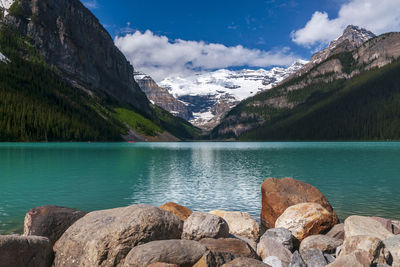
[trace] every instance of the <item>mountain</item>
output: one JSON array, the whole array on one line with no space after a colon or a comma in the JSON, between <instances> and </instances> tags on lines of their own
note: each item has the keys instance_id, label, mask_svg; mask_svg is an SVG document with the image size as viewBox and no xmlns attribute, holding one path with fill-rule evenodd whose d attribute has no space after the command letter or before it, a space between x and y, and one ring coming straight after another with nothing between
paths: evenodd
<instances>
[{"instance_id":1,"label":"mountain","mask_svg":"<svg viewBox=\"0 0 400 267\"><path fill-rule=\"evenodd\" d=\"M7 60L0 64L0 93L2 97L0 101L0 139L4 141L70 141L97 140L101 141L120 140L168 140L191 139L200 131L184 121L179 119L151 104L134 79L134 69L115 45L111 37L93 14L78 0L2 0L2 17L0 25L0 51Z\"/></svg>"},{"instance_id":2,"label":"mountain","mask_svg":"<svg viewBox=\"0 0 400 267\"><path fill-rule=\"evenodd\" d=\"M285 68L276 67L269 70L262 69L254 70L249 69L235 70L237 71L224 69L211 72L198 73L192 76L180 77L169 77L161 81L158 89L160 95L161 92L159 88L165 89L189 110L194 115L190 118L190 122L199 127L209 130L216 126L222 117L237 104L242 100L258 93L269 89L300 69L307 62L299 60L289 67ZM167 110L177 112L178 110L165 107L159 104ZM154 101L154 97L149 97L149 93L146 93L148 97Z\"/></svg>"},{"instance_id":3,"label":"mountain","mask_svg":"<svg viewBox=\"0 0 400 267\"><path fill-rule=\"evenodd\" d=\"M245 100L232 109L212 132L212 138L224 139L233 138L243 140L373 140L400 139L399 127L400 123L400 33L388 33L375 37L372 33L354 26L348 26L343 35L330 44L328 48L314 55L309 63L300 70L272 89Z\"/></svg>"}]
</instances>

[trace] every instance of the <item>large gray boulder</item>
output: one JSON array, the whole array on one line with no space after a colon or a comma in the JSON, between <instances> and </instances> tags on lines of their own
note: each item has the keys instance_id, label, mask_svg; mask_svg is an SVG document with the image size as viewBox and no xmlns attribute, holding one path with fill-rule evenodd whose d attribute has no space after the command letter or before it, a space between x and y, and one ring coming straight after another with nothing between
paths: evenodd
<instances>
[{"instance_id":1,"label":"large gray boulder","mask_svg":"<svg viewBox=\"0 0 400 267\"><path fill-rule=\"evenodd\" d=\"M386 249L391 253L392 259L393 267L400 267L400 235L397 235L384 240L383 241L384 246L385 244L385 249Z\"/></svg>"},{"instance_id":2,"label":"large gray boulder","mask_svg":"<svg viewBox=\"0 0 400 267\"><path fill-rule=\"evenodd\" d=\"M344 224L345 236L346 238L354 236L364 235L379 238L377 239L383 240L394 235L386 229L381 223L374 219L370 217L358 216L354 215L347 218Z\"/></svg>"},{"instance_id":3,"label":"large gray boulder","mask_svg":"<svg viewBox=\"0 0 400 267\"><path fill-rule=\"evenodd\" d=\"M273 228L269 229L264 233L260 239L261 243L263 239L267 238L275 240L282 244L285 247L292 252L298 247L298 245L299 241L295 238L289 230L285 228Z\"/></svg>"},{"instance_id":4,"label":"large gray boulder","mask_svg":"<svg viewBox=\"0 0 400 267\"><path fill-rule=\"evenodd\" d=\"M289 265L289 267L306 267L306 265L302 258L301 257L300 253L297 251L295 251L292 256L291 261Z\"/></svg>"},{"instance_id":5,"label":"large gray boulder","mask_svg":"<svg viewBox=\"0 0 400 267\"><path fill-rule=\"evenodd\" d=\"M229 228L227 223L225 220L218 216L202 212L193 212L187 219L184 223L183 228L182 239L195 240L200 240L204 238L224 238L229 237Z\"/></svg>"},{"instance_id":6,"label":"large gray boulder","mask_svg":"<svg viewBox=\"0 0 400 267\"><path fill-rule=\"evenodd\" d=\"M322 267L327 265L328 264L322 252L316 249L312 249L304 251L301 254L302 259L303 259L307 266L318 267Z\"/></svg>"},{"instance_id":7,"label":"large gray boulder","mask_svg":"<svg viewBox=\"0 0 400 267\"><path fill-rule=\"evenodd\" d=\"M57 206L42 206L40 207L33 208L27 212L24 222L24 235L27 236L33 235L36 236L43 236L48 238L53 245L69 227L76 221L87 214L87 212L77 210L69 208Z\"/></svg>"},{"instance_id":8,"label":"large gray boulder","mask_svg":"<svg viewBox=\"0 0 400 267\"><path fill-rule=\"evenodd\" d=\"M207 251L206 247L198 242L190 240L162 240L158 241L153 241L133 248L126 257L122 266L127 267L138 267L147 266L152 263L161 262L178 265L179 266L193 266L203 255Z\"/></svg>"},{"instance_id":9,"label":"large gray boulder","mask_svg":"<svg viewBox=\"0 0 400 267\"><path fill-rule=\"evenodd\" d=\"M91 212L73 224L62 236L55 245L55 262L56 266L119 266L130 250L134 247L155 240L179 239L182 233L183 222L176 216L171 213L149 205L133 205L127 207Z\"/></svg>"},{"instance_id":10,"label":"large gray boulder","mask_svg":"<svg viewBox=\"0 0 400 267\"><path fill-rule=\"evenodd\" d=\"M330 253L335 253L337 247L338 247L343 244L343 241L335 238L330 237L323 235L314 235L306 238L301 242L300 247L300 251L301 253L306 250L315 249L322 251L322 252L332 254Z\"/></svg>"},{"instance_id":11,"label":"large gray boulder","mask_svg":"<svg viewBox=\"0 0 400 267\"><path fill-rule=\"evenodd\" d=\"M0 235L0 266L9 267L49 267L52 265L53 257L52 245L48 238L44 237L34 236L25 237L27 236L7 235Z\"/></svg>"},{"instance_id":12,"label":"large gray boulder","mask_svg":"<svg viewBox=\"0 0 400 267\"><path fill-rule=\"evenodd\" d=\"M275 256L279 258L285 266L288 266L291 260L292 256L292 254L290 250L289 250L277 240L268 238L269 237L264 237L266 238L261 239L257 246L257 253L263 260L270 256Z\"/></svg>"}]
</instances>

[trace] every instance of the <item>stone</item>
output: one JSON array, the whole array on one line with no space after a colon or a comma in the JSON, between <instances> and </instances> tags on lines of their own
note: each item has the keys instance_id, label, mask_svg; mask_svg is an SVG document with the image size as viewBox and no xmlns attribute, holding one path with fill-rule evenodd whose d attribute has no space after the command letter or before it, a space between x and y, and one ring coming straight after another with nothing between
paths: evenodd
<instances>
[{"instance_id":1,"label":"stone","mask_svg":"<svg viewBox=\"0 0 400 267\"><path fill-rule=\"evenodd\" d=\"M228 223L229 229L230 234L237 236L242 236L248 238L257 242L259 238L260 232L259 225L257 221L249 214L244 212L234 212L228 211L214 210L208 213L216 215L224 219Z\"/></svg>"},{"instance_id":2,"label":"stone","mask_svg":"<svg viewBox=\"0 0 400 267\"><path fill-rule=\"evenodd\" d=\"M342 240L344 240L345 236L344 225L344 223L340 223L342 224L337 224L333 226L333 227L326 235L326 236Z\"/></svg>"},{"instance_id":3,"label":"stone","mask_svg":"<svg viewBox=\"0 0 400 267\"><path fill-rule=\"evenodd\" d=\"M170 202L163 204L160 208L169 212L170 212L178 217L183 221L185 221L192 213L192 211L188 208L173 202Z\"/></svg>"},{"instance_id":4,"label":"stone","mask_svg":"<svg viewBox=\"0 0 400 267\"><path fill-rule=\"evenodd\" d=\"M147 266L152 263L158 262L162 262L171 264L175 264L179 266L193 266L203 255L207 251L206 247L198 242L190 240L157 240L159 241L154 241L134 247L128 254L125 259L122 266L137 267Z\"/></svg>"},{"instance_id":5,"label":"stone","mask_svg":"<svg viewBox=\"0 0 400 267\"><path fill-rule=\"evenodd\" d=\"M0 266L11 267L26 267L24 266L33 267L49 267L52 265L53 257L52 245L49 239L45 237L33 236L2 235L0 235Z\"/></svg>"},{"instance_id":6,"label":"stone","mask_svg":"<svg viewBox=\"0 0 400 267\"><path fill-rule=\"evenodd\" d=\"M339 256L343 248L343 245L342 245L338 247L337 246L335 254L336 258Z\"/></svg>"},{"instance_id":7,"label":"stone","mask_svg":"<svg viewBox=\"0 0 400 267\"><path fill-rule=\"evenodd\" d=\"M69 227L76 221L87 214L87 212L77 210L69 208L57 206L43 206L39 207L33 208L27 212L24 222L24 236L43 236L48 238L53 245Z\"/></svg>"},{"instance_id":8,"label":"stone","mask_svg":"<svg viewBox=\"0 0 400 267\"><path fill-rule=\"evenodd\" d=\"M266 231L260 239L261 240L264 238L268 238L273 239L279 242L285 247L292 252L297 248L298 248L298 241L287 228L271 228Z\"/></svg>"},{"instance_id":9,"label":"stone","mask_svg":"<svg viewBox=\"0 0 400 267\"><path fill-rule=\"evenodd\" d=\"M183 228L182 239L196 240L200 240L204 238L225 238L229 237L229 228L227 223L225 220L218 216L202 212L193 212L189 217L184 223Z\"/></svg>"},{"instance_id":10,"label":"stone","mask_svg":"<svg viewBox=\"0 0 400 267\"><path fill-rule=\"evenodd\" d=\"M326 266L327 264L327 262L322 252L316 249L312 249L304 251L301 254L302 258L306 264L307 266L318 267Z\"/></svg>"},{"instance_id":11,"label":"stone","mask_svg":"<svg viewBox=\"0 0 400 267\"><path fill-rule=\"evenodd\" d=\"M295 237L300 241L301 241L308 236L318 234L324 233L334 226L336 222L331 212L330 212L317 203L303 203L291 206L285 210L285 211L277 220L275 224L277 228L281 227L290 230Z\"/></svg>"},{"instance_id":12,"label":"stone","mask_svg":"<svg viewBox=\"0 0 400 267\"><path fill-rule=\"evenodd\" d=\"M260 241L257 246L257 253L263 260L268 257L271 256L275 256L279 258L285 266L289 265L290 261L291 261L292 255L291 251L289 250L278 241L266 237L261 240Z\"/></svg>"},{"instance_id":13,"label":"stone","mask_svg":"<svg viewBox=\"0 0 400 267\"><path fill-rule=\"evenodd\" d=\"M333 253L335 253L337 247L338 247L343 244L343 241L335 238L330 237L323 235L311 235L313 236L309 236L302 241L300 245L300 254L303 251L312 249L316 249L328 254Z\"/></svg>"},{"instance_id":14,"label":"stone","mask_svg":"<svg viewBox=\"0 0 400 267\"><path fill-rule=\"evenodd\" d=\"M243 241L239 239L231 238L223 238L215 239L209 238L205 238L199 241L199 242L205 246L209 250L214 253L221 252L225 253L230 253L236 257L242 257L259 259L257 254L250 245Z\"/></svg>"},{"instance_id":15,"label":"stone","mask_svg":"<svg viewBox=\"0 0 400 267\"><path fill-rule=\"evenodd\" d=\"M175 264L171 264L167 263L157 262L158 263L153 263L147 266L148 267L179 267L179 266Z\"/></svg>"},{"instance_id":16,"label":"stone","mask_svg":"<svg viewBox=\"0 0 400 267\"><path fill-rule=\"evenodd\" d=\"M323 254L328 264L329 264L335 261L337 259L331 254L323 253L325 254Z\"/></svg>"},{"instance_id":17,"label":"stone","mask_svg":"<svg viewBox=\"0 0 400 267\"><path fill-rule=\"evenodd\" d=\"M400 267L400 235L396 235L387 239L383 240L383 244L385 245L385 249L389 251L392 257L393 266L396 267Z\"/></svg>"},{"instance_id":18,"label":"stone","mask_svg":"<svg viewBox=\"0 0 400 267\"><path fill-rule=\"evenodd\" d=\"M363 254L363 258L367 257L369 261L369 264L376 263L386 263L386 261L390 259L390 255L385 251L383 242L379 238L365 235L364 236L356 236L346 237L345 241L344 241L342 250L340 253L338 258L343 257L341 256L352 254L358 251Z\"/></svg>"},{"instance_id":19,"label":"stone","mask_svg":"<svg viewBox=\"0 0 400 267\"><path fill-rule=\"evenodd\" d=\"M275 222L288 207L301 203L308 202L312 202L317 203L324 207L327 210L332 213L333 218L332 219L334 224L338 224L338 219L327 199L325 197L318 189L313 186L303 182L290 178L276 179L278 178L268 178L263 183L261 187L262 200L261 223L267 228L275 228Z\"/></svg>"},{"instance_id":20,"label":"stone","mask_svg":"<svg viewBox=\"0 0 400 267\"><path fill-rule=\"evenodd\" d=\"M207 251L201 258L194 266L195 267L218 267L223 265L226 263L230 262L235 259L234 255L228 252L215 252Z\"/></svg>"},{"instance_id":21,"label":"stone","mask_svg":"<svg viewBox=\"0 0 400 267\"><path fill-rule=\"evenodd\" d=\"M282 262L278 257L274 256L270 256L266 258L262 261L266 264L270 265L272 267L284 267Z\"/></svg>"},{"instance_id":22,"label":"stone","mask_svg":"<svg viewBox=\"0 0 400 267\"><path fill-rule=\"evenodd\" d=\"M306 267L306 265L301 257L300 253L297 251L295 251L292 256L289 266L290 267Z\"/></svg>"},{"instance_id":23,"label":"stone","mask_svg":"<svg viewBox=\"0 0 400 267\"><path fill-rule=\"evenodd\" d=\"M240 257L242 258L237 258L230 262L223 265L221 266L224 267L271 267L270 265L266 264L261 261L256 260L251 258L244 258Z\"/></svg>"},{"instance_id":24,"label":"stone","mask_svg":"<svg viewBox=\"0 0 400 267\"><path fill-rule=\"evenodd\" d=\"M370 266L370 262L366 252L364 251L355 251L354 253L346 255L342 255L336 259L333 263L328 264L327 267L345 267L349 266L354 267L368 267Z\"/></svg>"},{"instance_id":25,"label":"stone","mask_svg":"<svg viewBox=\"0 0 400 267\"><path fill-rule=\"evenodd\" d=\"M346 238L355 236L364 235L375 237L382 240L393 236L393 234L386 229L381 223L370 217L367 217L354 215L347 218L344 223L345 235Z\"/></svg>"},{"instance_id":26,"label":"stone","mask_svg":"<svg viewBox=\"0 0 400 267\"><path fill-rule=\"evenodd\" d=\"M236 238L246 242L248 244L256 251L257 249L257 243L253 240L240 236L231 235L230 237L232 238Z\"/></svg>"},{"instance_id":27,"label":"stone","mask_svg":"<svg viewBox=\"0 0 400 267\"><path fill-rule=\"evenodd\" d=\"M393 233L393 227L392 220L380 217L369 217L377 221L382 224L383 227L391 233Z\"/></svg>"},{"instance_id":28,"label":"stone","mask_svg":"<svg viewBox=\"0 0 400 267\"><path fill-rule=\"evenodd\" d=\"M55 245L55 265L72 267L75 266L114 266L119 265L133 247L156 240L179 239L182 233L183 222L176 216L168 212L152 206L146 205L133 205L127 207L90 212L68 228Z\"/></svg>"},{"instance_id":29,"label":"stone","mask_svg":"<svg viewBox=\"0 0 400 267\"><path fill-rule=\"evenodd\" d=\"M392 220L393 234L396 235L400 234L400 221L394 220Z\"/></svg>"}]
</instances>

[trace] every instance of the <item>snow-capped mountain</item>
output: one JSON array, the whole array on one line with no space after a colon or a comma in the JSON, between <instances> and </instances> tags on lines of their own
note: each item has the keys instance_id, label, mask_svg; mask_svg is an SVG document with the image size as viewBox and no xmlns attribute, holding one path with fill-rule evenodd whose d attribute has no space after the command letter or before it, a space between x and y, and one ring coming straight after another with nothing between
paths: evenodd
<instances>
[{"instance_id":1,"label":"snow-capped mountain","mask_svg":"<svg viewBox=\"0 0 400 267\"><path fill-rule=\"evenodd\" d=\"M258 93L269 89L300 69L308 62L302 60L298 60L288 68L275 67L269 70L261 69L253 70L249 69L235 70L222 69L211 72L199 73L195 75L187 77L169 77L163 80L159 83L160 87L166 88L174 97L184 102L191 107L194 117L191 121L194 125L207 129L213 128L228 111L243 99L250 97Z\"/></svg>"}]
</instances>

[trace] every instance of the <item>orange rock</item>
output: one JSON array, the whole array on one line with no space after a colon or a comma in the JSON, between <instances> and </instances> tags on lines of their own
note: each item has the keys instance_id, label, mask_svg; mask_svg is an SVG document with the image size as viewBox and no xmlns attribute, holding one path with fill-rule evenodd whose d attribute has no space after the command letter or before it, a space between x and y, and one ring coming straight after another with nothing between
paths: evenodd
<instances>
[{"instance_id":1,"label":"orange rock","mask_svg":"<svg viewBox=\"0 0 400 267\"><path fill-rule=\"evenodd\" d=\"M327 199L318 189L313 186L303 182L290 178L276 179L278 178L268 178L263 183L261 187L262 199L261 224L267 228L274 228L276 219L289 207L300 203L311 202L317 203L324 207L327 210L334 213L334 224L338 223L338 219Z\"/></svg>"},{"instance_id":2,"label":"orange rock","mask_svg":"<svg viewBox=\"0 0 400 267\"><path fill-rule=\"evenodd\" d=\"M160 208L169 212L175 215L184 221L192 214L192 211L189 209L183 206L173 202L169 202L164 204L160 207Z\"/></svg>"}]
</instances>

